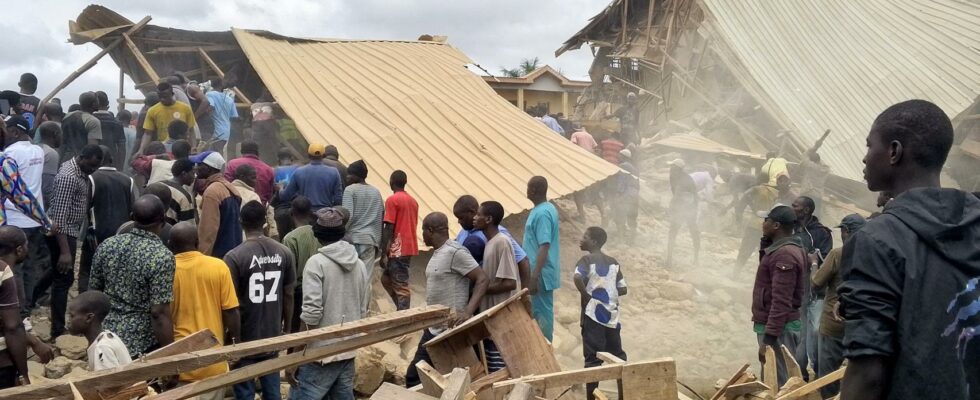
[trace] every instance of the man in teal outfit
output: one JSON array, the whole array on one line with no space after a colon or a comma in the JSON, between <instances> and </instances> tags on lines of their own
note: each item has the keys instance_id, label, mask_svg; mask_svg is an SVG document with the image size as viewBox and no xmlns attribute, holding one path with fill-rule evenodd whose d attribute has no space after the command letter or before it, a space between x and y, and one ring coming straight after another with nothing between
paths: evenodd
<instances>
[{"instance_id":1,"label":"man in teal outfit","mask_svg":"<svg viewBox=\"0 0 980 400\"><path fill-rule=\"evenodd\" d=\"M535 204L527 219L523 241L523 246L527 253L531 268L530 281L528 286L531 294L532 313L546 338L551 341L553 337L554 314L553 295L554 291L560 287L560 269L559 265L560 255L559 220L556 208L547 198L548 183L546 177L536 176L529 180L527 190L527 198Z\"/></svg>"}]
</instances>

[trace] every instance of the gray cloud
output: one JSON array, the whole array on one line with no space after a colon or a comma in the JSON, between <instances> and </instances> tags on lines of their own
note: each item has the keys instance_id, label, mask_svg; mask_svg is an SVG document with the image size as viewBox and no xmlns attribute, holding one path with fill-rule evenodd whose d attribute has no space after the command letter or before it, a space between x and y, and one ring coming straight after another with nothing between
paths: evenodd
<instances>
[{"instance_id":1,"label":"gray cloud","mask_svg":"<svg viewBox=\"0 0 980 400\"><path fill-rule=\"evenodd\" d=\"M274 2L255 0L204 1L198 0L160 0L144 1L110 0L101 3L134 21L151 14L152 24L194 30L226 30L233 27L269 30L286 35L306 37L368 39L414 39L423 33L449 35L449 42L492 73L499 73L500 66L515 66L524 58L539 57L542 62L556 67L572 78L585 79L592 55L586 49L567 53L557 60L553 56L554 50L607 4L608 0L510 0L484 1L419 0L413 1L357 0L336 1L294 0ZM21 5L20 15L38 17L29 23L13 19L0 19L0 28L7 33L7 58L0 68L0 88L15 88L20 74L29 71L39 76L38 96L43 97L74 70L98 52L97 46L91 44L76 46L66 42L68 35L68 20L77 17L87 3L69 0L30 1ZM105 90L115 97L118 93L118 67L107 57L59 94L66 104L74 103L80 92L88 90ZM139 97L128 78L124 88L130 97Z\"/></svg>"}]
</instances>

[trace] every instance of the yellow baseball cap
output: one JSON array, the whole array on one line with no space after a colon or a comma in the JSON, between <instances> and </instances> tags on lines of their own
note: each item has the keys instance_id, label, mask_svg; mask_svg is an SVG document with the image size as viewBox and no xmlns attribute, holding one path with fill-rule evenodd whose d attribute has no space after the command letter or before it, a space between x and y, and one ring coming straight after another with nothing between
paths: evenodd
<instances>
[{"instance_id":1,"label":"yellow baseball cap","mask_svg":"<svg viewBox=\"0 0 980 400\"><path fill-rule=\"evenodd\" d=\"M325 156L325 151L326 145L319 143L311 143L308 148L308 155L313 156Z\"/></svg>"}]
</instances>

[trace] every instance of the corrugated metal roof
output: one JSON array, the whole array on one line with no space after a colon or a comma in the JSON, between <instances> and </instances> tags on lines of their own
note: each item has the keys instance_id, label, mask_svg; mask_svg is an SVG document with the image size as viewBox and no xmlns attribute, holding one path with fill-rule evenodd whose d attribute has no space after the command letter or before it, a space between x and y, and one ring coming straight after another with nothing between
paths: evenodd
<instances>
[{"instance_id":1,"label":"corrugated metal roof","mask_svg":"<svg viewBox=\"0 0 980 400\"><path fill-rule=\"evenodd\" d=\"M733 71L734 75L786 126L793 127L800 134L794 138L807 148L828 128L833 131L821 150L822 158L838 176L861 181L866 132L876 115L898 101L919 98L935 102L952 118L969 107L980 92L980 5L966 1L948 0L821 0L817 1L725 0L702 0L707 16L704 25L716 41L712 46Z\"/></svg>"},{"instance_id":2,"label":"corrugated metal roof","mask_svg":"<svg viewBox=\"0 0 980 400\"><path fill-rule=\"evenodd\" d=\"M762 155L733 148L714 141L699 135L686 134L671 136L654 142L653 145L662 146L676 149L697 151L715 154L724 154L733 156L750 158L759 160L763 160L766 158Z\"/></svg>"},{"instance_id":3,"label":"corrugated metal roof","mask_svg":"<svg viewBox=\"0 0 980 400\"><path fill-rule=\"evenodd\" d=\"M509 215L528 209L533 205L525 198L526 183L531 176L540 175L549 179L551 198L559 197L581 190L617 172L618 168L570 143L496 94L480 77L464 68L471 60L450 45L431 42L386 41L354 41L302 42L269 38L235 28L234 34L253 67L283 110L291 117L308 141L337 145L345 164L363 158L369 167L368 183L378 187L386 197L390 192L386 181L393 170L403 169L409 176L407 191L418 200L421 218L433 210L449 214L458 195L471 194L481 201L492 200L500 201Z\"/></svg>"}]
</instances>

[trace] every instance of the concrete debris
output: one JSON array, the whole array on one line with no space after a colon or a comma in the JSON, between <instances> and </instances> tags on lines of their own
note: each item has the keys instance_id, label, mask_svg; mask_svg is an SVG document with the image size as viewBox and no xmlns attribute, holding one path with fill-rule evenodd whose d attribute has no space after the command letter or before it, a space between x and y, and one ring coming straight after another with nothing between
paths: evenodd
<instances>
[{"instance_id":1,"label":"concrete debris","mask_svg":"<svg viewBox=\"0 0 980 400\"><path fill-rule=\"evenodd\" d=\"M354 388L355 392L364 395L370 395L380 387L383 382L385 376L386 370L382 361L385 355L383 351L373 346L369 346L357 350L357 356L355 359L355 373Z\"/></svg>"},{"instance_id":2,"label":"concrete debris","mask_svg":"<svg viewBox=\"0 0 980 400\"><path fill-rule=\"evenodd\" d=\"M86 363L82 361L73 360L60 355L44 366L44 377L51 379L58 379L70 374L74 368L84 368Z\"/></svg>"},{"instance_id":3,"label":"concrete debris","mask_svg":"<svg viewBox=\"0 0 980 400\"><path fill-rule=\"evenodd\" d=\"M56 339L54 345L62 356L72 360L82 360L86 358L88 345L86 338L78 336L68 335L62 335Z\"/></svg>"}]
</instances>

